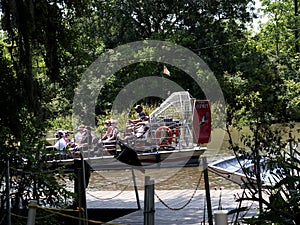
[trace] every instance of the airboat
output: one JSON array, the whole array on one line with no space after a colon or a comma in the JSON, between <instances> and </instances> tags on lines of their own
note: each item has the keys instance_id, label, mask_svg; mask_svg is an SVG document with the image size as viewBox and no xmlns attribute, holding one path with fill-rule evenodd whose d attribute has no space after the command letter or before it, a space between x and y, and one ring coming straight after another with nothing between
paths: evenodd
<instances>
[{"instance_id":1,"label":"airboat","mask_svg":"<svg viewBox=\"0 0 300 225\"><path fill-rule=\"evenodd\" d=\"M173 93L157 108L149 115L149 127L146 133L142 137L134 139L119 138L116 143L106 148L96 150L93 146L81 150L81 155L83 159L87 161L90 166L93 170L120 169L134 166L147 168L195 166L199 166L199 158L207 149L206 144L209 143L211 135L211 112L209 100L198 100L194 98L186 91ZM74 159L68 159L55 159L55 165L70 165Z\"/></svg>"}]
</instances>

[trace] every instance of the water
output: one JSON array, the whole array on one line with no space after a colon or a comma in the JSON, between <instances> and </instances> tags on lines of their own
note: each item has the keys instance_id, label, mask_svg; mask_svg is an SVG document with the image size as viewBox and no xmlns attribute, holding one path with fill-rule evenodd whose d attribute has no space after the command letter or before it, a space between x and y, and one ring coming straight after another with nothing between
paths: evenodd
<instances>
[{"instance_id":1,"label":"water","mask_svg":"<svg viewBox=\"0 0 300 225\"><path fill-rule=\"evenodd\" d=\"M166 168L146 170L145 174L139 171L134 170L134 174L136 181L137 186L141 189L144 185L145 175L148 176L155 181L155 188L162 190L173 190L188 189L192 190L197 189L204 190L204 177L202 171L203 171L202 164L198 167L170 168ZM89 190L110 191L133 190L133 175L131 170L114 170L110 171L101 171L93 172L90 179L89 186ZM210 189L239 189L239 186L213 173L209 172L209 179ZM205 154L208 163L212 161L220 159L225 157L231 155L228 150L223 150L216 153L212 151Z\"/></svg>"},{"instance_id":2,"label":"water","mask_svg":"<svg viewBox=\"0 0 300 225\"><path fill-rule=\"evenodd\" d=\"M199 168L193 167L186 167L178 171L172 176L165 178L163 174L169 173L173 169L152 169L153 176L150 176L150 179L154 177L156 189L165 190L195 189L204 190L204 179ZM132 189L133 185L133 181L131 171L101 171L92 173L89 185L89 189L105 191L122 190L128 190ZM209 172L209 183L211 189L237 189L241 187L225 179L214 174ZM143 177L137 177L137 181L138 187L143 187ZM157 178L158 174L162 178Z\"/></svg>"}]
</instances>

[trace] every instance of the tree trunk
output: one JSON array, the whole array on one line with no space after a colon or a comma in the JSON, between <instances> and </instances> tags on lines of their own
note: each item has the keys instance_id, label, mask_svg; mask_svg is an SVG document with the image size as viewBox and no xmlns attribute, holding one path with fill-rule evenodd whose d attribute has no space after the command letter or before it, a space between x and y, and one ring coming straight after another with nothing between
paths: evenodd
<instances>
[{"instance_id":1,"label":"tree trunk","mask_svg":"<svg viewBox=\"0 0 300 225\"><path fill-rule=\"evenodd\" d=\"M295 29L294 33L295 37L295 52L298 53L300 52L299 47L299 38L298 23L298 0L294 0L294 8L295 24Z\"/></svg>"}]
</instances>

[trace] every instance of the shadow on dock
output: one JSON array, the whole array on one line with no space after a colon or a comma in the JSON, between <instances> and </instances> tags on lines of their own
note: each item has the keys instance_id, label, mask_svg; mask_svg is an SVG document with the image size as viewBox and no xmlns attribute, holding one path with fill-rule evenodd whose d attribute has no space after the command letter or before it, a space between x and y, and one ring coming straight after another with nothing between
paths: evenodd
<instances>
[{"instance_id":1,"label":"shadow on dock","mask_svg":"<svg viewBox=\"0 0 300 225\"><path fill-rule=\"evenodd\" d=\"M99 221L104 222L109 222L132 213L138 211L138 209L132 209L121 208L123 209L117 208L119 209L113 208L107 208L103 209L97 208L89 208L88 210L89 224L99 224ZM61 221L64 221L64 224L73 224L78 223L78 220L66 217L62 217L58 219ZM79 215L74 215L72 216L76 217ZM93 223L93 221L97 221L97 223Z\"/></svg>"}]
</instances>

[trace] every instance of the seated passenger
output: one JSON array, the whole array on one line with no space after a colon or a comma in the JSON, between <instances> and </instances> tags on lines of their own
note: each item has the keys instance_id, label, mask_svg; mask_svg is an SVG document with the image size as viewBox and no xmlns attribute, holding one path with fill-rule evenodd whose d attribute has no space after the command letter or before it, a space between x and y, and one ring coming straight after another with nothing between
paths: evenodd
<instances>
[{"instance_id":1,"label":"seated passenger","mask_svg":"<svg viewBox=\"0 0 300 225\"><path fill-rule=\"evenodd\" d=\"M102 148L109 149L115 149L116 147L116 142L119 136L119 130L117 126L117 121L115 120L107 120L105 123L107 127L107 130L105 134L102 139L98 142L95 148L95 150L104 149Z\"/></svg>"},{"instance_id":2,"label":"seated passenger","mask_svg":"<svg viewBox=\"0 0 300 225\"><path fill-rule=\"evenodd\" d=\"M104 140L106 140L112 136L113 134L113 128L111 122L111 120L107 120L106 119L105 124L107 128L106 132L102 138L102 142Z\"/></svg>"},{"instance_id":3,"label":"seated passenger","mask_svg":"<svg viewBox=\"0 0 300 225\"><path fill-rule=\"evenodd\" d=\"M66 158L65 157L67 156L66 149L69 143L68 142L66 138L65 137L63 132L60 131L56 133L56 136L57 140L54 146L53 145L53 149L59 152L60 157ZM50 149L52 148L47 148Z\"/></svg>"},{"instance_id":4,"label":"seated passenger","mask_svg":"<svg viewBox=\"0 0 300 225\"><path fill-rule=\"evenodd\" d=\"M64 136L63 137L67 144L67 146L71 145L70 132L67 130L66 130L62 133L64 133Z\"/></svg>"},{"instance_id":5,"label":"seated passenger","mask_svg":"<svg viewBox=\"0 0 300 225\"><path fill-rule=\"evenodd\" d=\"M109 129L109 133L103 137L102 141L104 144L104 145L108 143L115 143L118 138L119 134L119 130L117 126L117 121L115 120L110 120L111 124L109 128L107 129Z\"/></svg>"},{"instance_id":6,"label":"seated passenger","mask_svg":"<svg viewBox=\"0 0 300 225\"><path fill-rule=\"evenodd\" d=\"M85 127L84 125L80 125L77 129L75 134L74 137L74 145L76 145L81 142L84 132Z\"/></svg>"},{"instance_id":7,"label":"seated passenger","mask_svg":"<svg viewBox=\"0 0 300 225\"><path fill-rule=\"evenodd\" d=\"M150 128L149 117L145 116L143 116L140 120L142 121L138 122L132 126L127 128L127 131L131 131L130 135L126 136L125 139L126 140L134 138L138 139L139 138L143 138L145 134L149 129Z\"/></svg>"},{"instance_id":8,"label":"seated passenger","mask_svg":"<svg viewBox=\"0 0 300 225\"><path fill-rule=\"evenodd\" d=\"M76 133L74 134L74 138L70 144L68 145L72 148L67 149L72 157L79 157L81 153L85 154L89 154L87 155L90 156L90 150L92 149L93 145L92 141L93 141L92 131L91 127L83 125L81 125L76 129Z\"/></svg>"},{"instance_id":9,"label":"seated passenger","mask_svg":"<svg viewBox=\"0 0 300 225\"><path fill-rule=\"evenodd\" d=\"M85 127L85 129L83 129L82 136L81 141L80 139L79 145L88 147L92 145L92 140L91 127L87 127L89 126Z\"/></svg>"},{"instance_id":10,"label":"seated passenger","mask_svg":"<svg viewBox=\"0 0 300 225\"><path fill-rule=\"evenodd\" d=\"M57 140L54 146L55 149L58 150L63 150L67 147L67 143L64 137L64 134L60 131L56 133L56 136Z\"/></svg>"},{"instance_id":11,"label":"seated passenger","mask_svg":"<svg viewBox=\"0 0 300 225\"><path fill-rule=\"evenodd\" d=\"M138 114L138 118L136 120L132 120L130 119L129 118L128 123L133 124L137 124L135 123L141 122L144 120L142 119L146 117L146 115L143 111L143 109L141 105L137 105L134 107L135 110Z\"/></svg>"}]
</instances>

